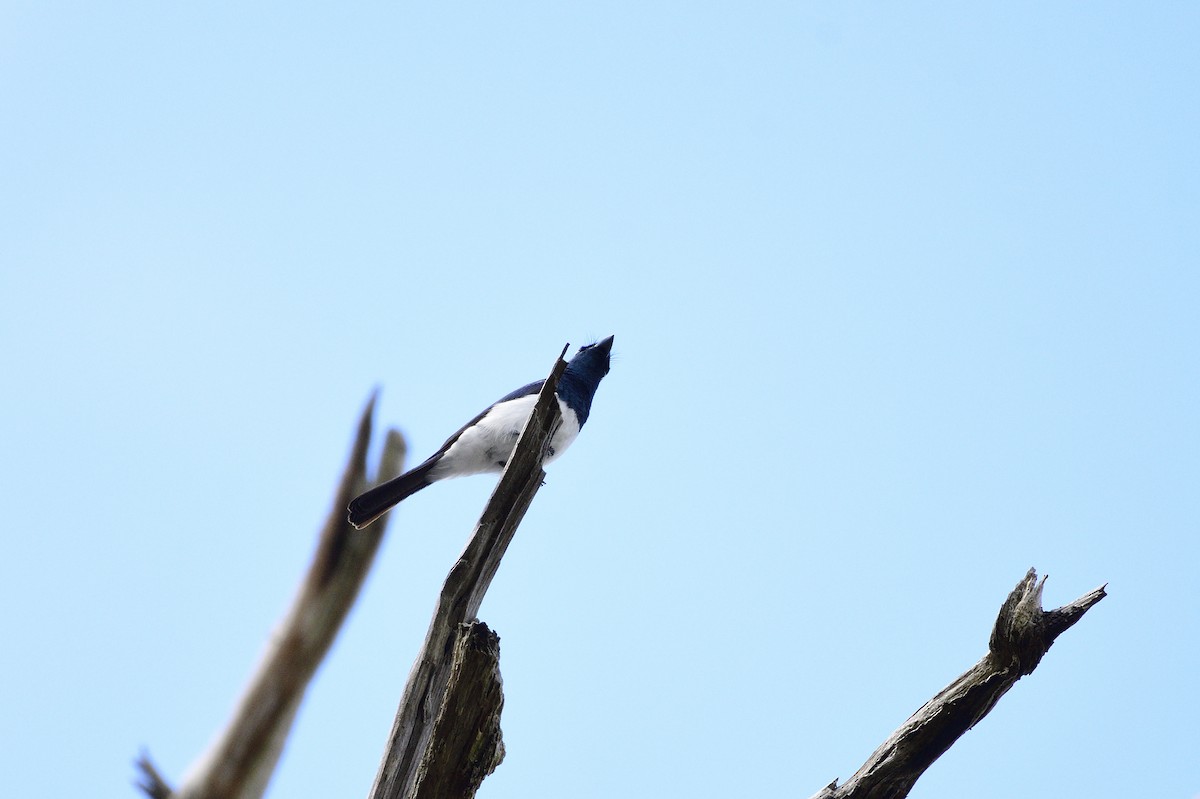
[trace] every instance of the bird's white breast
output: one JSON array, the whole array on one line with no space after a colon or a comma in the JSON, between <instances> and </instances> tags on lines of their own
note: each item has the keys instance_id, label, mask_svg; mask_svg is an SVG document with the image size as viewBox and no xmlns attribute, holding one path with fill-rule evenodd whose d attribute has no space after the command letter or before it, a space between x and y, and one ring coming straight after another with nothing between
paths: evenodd
<instances>
[{"instance_id":1,"label":"bird's white breast","mask_svg":"<svg viewBox=\"0 0 1200 799\"><path fill-rule=\"evenodd\" d=\"M494 405L478 422L462 432L458 438L447 450L431 475L434 479L501 471L509 458L537 400L536 393ZM545 459L547 463L558 457L576 438L580 429L576 415L562 400L558 398L559 408L563 418L562 423L551 439L550 451Z\"/></svg>"}]
</instances>

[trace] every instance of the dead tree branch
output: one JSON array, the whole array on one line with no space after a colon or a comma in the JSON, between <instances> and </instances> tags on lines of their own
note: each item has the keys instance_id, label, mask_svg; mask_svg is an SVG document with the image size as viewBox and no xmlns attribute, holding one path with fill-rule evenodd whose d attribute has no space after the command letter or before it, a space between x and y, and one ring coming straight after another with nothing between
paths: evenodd
<instances>
[{"instance_id":1,"label":"dead tree branch","mask_svg":"<svg viewBox=\"0 0 1200 799\"><path fill-rule=\"evenodd\" d=\"M1107 595L1103 586L1058 609L1044 611L1041 606L1044 577L1040 580L1031 568L1002 605L990 638L989 651L980 661L925 704L884 742L852 777L839 787L836 781L814 795L811 799L900 799L906 797L919 777L960 737L986 716L1005 693L1023 676L1032 672L1058 636L1081 618L1086 611Z\"/></svg>"},{"instance_id":2,"label":"dead tree branch","mask_svg":"<svg viewBox=\"0 0 1200 799\"><path fill-rule=\"evenodd\" d=\"M371 799L405 799L472 796L485 775L491 772L504 756L498 723L501 702L499 669L476 657L480 650L493 649L498 657L498 647L479 643L486 627L472 624L501 559L545 475L541 467L548 441L561 421L555 390L566 364L561 355L544 384L530 418L468 544L445 581L422 649L411 671L372 791ZM488 702L488 708L472 707L480 701Z\"/></svg>"},{"instance_id":3,"label":"dead tree branch","mask_svg":"<svg viewBox=\"0 0 1200 799\"><path fill-rule=\"evenodd\" d=\"M445 698L434 723L431 738L420 767L416 782L416 797L472 797L482 782L503 760L504 752L499 718L503 705L502 681L499 670L499 637L482 622L475 621L460 625L457 631Z\"/></svg>"},{"instance_id":4,"label":"dead tree branch","mask_svg":"<svg viewBox=\"0 0 1200 799\"><path fill-rule=\"evenodd\" d=\"M229 721L177 790L172 791L144 753L137 763L143 775L139 786L153 799L258 799L264 792L275 767L308 684L332 644L365 579L386 528L386 520L365 530L356 530L347 522L345 509L350 499L371 486L399 474L407 448L399 432L389 431L374 481L367 477L367 457L375 400L373 395L362 413L350 456L308 570L291 607Z\"/></svg>"}]
</instances>

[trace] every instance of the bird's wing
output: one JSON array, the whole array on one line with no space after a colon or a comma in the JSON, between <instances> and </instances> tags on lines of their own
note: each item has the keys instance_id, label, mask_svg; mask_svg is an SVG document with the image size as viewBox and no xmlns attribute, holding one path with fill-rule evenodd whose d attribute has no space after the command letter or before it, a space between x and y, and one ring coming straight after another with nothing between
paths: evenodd
<instances>
[{"instance_id":1,"label":"bird's wing","mask_svg":"<svg viewBox=\"0 0 1200 799\"><path fill-rule=\"evenodd\" d=\"M431 460L445 453L458 439L464 431L478 423L482 419L497 405L526 396L539 393L544 383L544 379L530 383L507 394L471 419L448 438Z\"/></svg>"}]
</instances>

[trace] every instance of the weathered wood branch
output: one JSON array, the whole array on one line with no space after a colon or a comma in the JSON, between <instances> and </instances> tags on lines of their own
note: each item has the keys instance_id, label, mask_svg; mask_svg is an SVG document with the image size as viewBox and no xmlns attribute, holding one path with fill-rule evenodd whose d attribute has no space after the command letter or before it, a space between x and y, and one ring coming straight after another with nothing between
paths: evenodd
<instances>
[{"instance_id":1,"label":"weathered wood branch","mask_svg":"<svg viewBox=\"0 0 1200 799\"><path fill-rule=\"evenodd\" d=\"M1020 678L1032 672L1058 636L1081 618L1085 612L1107 595L1103 586L1058 609L1044 611L1041 606L1044 577L1040 580L1031 568L1002 605L991 635L988 653L975 665L920 708L876 750L853 776L840 786L835 781L814 795L811 799L899 799L906 797L919 777L960 737L982 719Z\"/></svg>"},{"instance_id":2,"label":"weathered wood branch","mask_svg":"<svg viewBox=\"0 0 1200 799\"><path fill-rule=\"evenodd\" d=\"M495 696L491 701L501 703L498 668L493 683L482 686L467 676L470 667L464 661L471 648L461 651L458 644L474 638L475 633L462 633L463 626L473 622L503 555L545 475L541 467L549 439L561 421L555 389L565 367L565 347L545 383L513 453L467 545L445 581L423 646L411 671L370 797L374 799L457 798L472 796L480 781L497 766L504 753L498 725L500 704L482 715L467 710L479 695ZM487 667L473 671L488 674Z\"/></svg>"},{"instance_id":3,"label":"weathered wood branch","mask_svg":"<svg viewBox=\"0 0 1200 799\"><path fill-rule=\"evenodd\" d=\"M142 773L140 787L153 799L257 799L262 796L278 760L306 688L332 644L360 590L386 529L386 519L364 530L356 530L347 522L345 509L350 499L372 485L399 475L407 449L400 433L389 430L374 480L367 476L367 457L375 401L373 396L361 415L351 453L318 542L314 556L291 607L277 632L272 635L267 651L229 721L210 746L208 751L194 764L178 789L172 790L144 753L137 762Z\"/></svg>"},{"instance_id":4,"label":"weathered wood branch","mask_svg":"<svg viewBox=\"0 0 1200 799\"><path fill-rule=\"evenodd\" d=\"M502 682L499 669L499 637L482 622L476 621L460 625L456 633L449 680L443 703L434 722L430 741L419 769L414 797L421 799L441 797L472 797L483 781L503 760L504 750L500 725L500 716L503 706Z\"/></svg>"}]
</instances>

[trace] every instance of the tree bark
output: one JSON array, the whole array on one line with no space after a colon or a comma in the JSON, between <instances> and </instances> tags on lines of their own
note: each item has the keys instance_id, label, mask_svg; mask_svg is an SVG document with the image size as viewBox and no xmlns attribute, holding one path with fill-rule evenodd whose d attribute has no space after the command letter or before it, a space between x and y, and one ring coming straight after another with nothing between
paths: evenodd
<instances>
[{"instance_id":1,"label":"tree bark","mask_svg":"<svg viewBox=\"0 0 1200 799\"><path fill-rule=\"evenodd\" d=\"M1081 618L1085 612L1107 595L1103 586L1058 609L1044 611L1041 606L1044 577L1040 580L1031 568L1002 605L991 635L988 653L975 665L920 708L877 749L857 772L840 787L835 781L814 795L811 799L900 799L907 796L917 780L958 738L982 719L1020 678L1032 672L1058 636Z\"/></svg>"},{"instance_id":2,"label":"tree bark","mask_svg":"<svg viewBox=\"0 0 1200 799\"><path fill-rule=\"evenodd\" d=\"M482 622L475 621L460 625L456 633L450 675L444 700L435 720L429 745L418 771L414 798L472 797L482 782L503 760L504 750L499 718L503 705L502 682L499 670L499 637Z\"/></svg>"}]
</instances>

